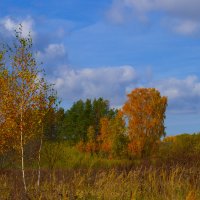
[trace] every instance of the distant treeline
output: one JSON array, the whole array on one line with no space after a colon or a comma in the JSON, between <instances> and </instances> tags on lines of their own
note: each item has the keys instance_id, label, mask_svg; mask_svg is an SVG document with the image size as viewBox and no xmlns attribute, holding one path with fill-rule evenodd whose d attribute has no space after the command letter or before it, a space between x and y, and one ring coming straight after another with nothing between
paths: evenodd
<instances>
[{"instance_id":1,"label":"distant treeline","mask_svg":"<svg viewBox=\"0 0 200 200\"><path fill-rule=\"evenodd\" d=\"M65 111L63 108L55 109L51 110L46 117L45 124L45 135L46 139L53 140L66 141L71 146L75 146L80 152L87 152L105 157L109 157L134 158L134 155L131 156L129 150L129 145L130 141L129 137L127 124L121 115L121 110L110 108L109 101L102 98L94 99L95 100L87 99L86 101L80 100L74 103L71 108ZM160 162L178 162L187 163L191 157L194 161L199 159L200 151L200 133L195 133L193 134L182 134L175 136L169 136L155 142L156 149L147 149L147 152L143 156L154 158L159 158ZM138 158L138 154L134 154L136 159Z\"/></svg>"},{"instance_id":2,"label":"distant treeline","mask_svg":"<svg viewBox=\"0 0 200 200\"><path fill-rule=\"evenodd\" d=\"M65 111L63 108L55 109L51 109L46 116L45 123L45 136L50 139L61 139L66 140L72 145L76 144L81 141L87 142L88 138L87 133L89 126L93 126L96 137L100 132L100 122L101 118L106 117L110 119L116 116L118 109L111 109L109 105L109 101L102 98L92 100L88 98L86 101L80 100L74 103L71 108Z\"/></svg>"}]
</instances>

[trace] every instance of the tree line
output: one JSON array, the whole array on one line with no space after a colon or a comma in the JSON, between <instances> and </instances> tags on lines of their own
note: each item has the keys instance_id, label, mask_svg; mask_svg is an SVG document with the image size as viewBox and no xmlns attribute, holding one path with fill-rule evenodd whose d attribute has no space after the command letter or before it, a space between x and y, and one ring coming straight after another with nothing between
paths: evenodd
<instances>
[{"instance_id":1,"label":"tree line","mask_svg":"<svg viewBox=\"0 0 200 200\"><path fill-rule=\"evenodd\" d=\"M80 100L74 103L71 108L65 112L62 108L55 112L49 113L48 119L56 119L54 124L50 121L46 120L46 125L47 129L52 126L55 126L45 134L50 138L55 138L68 141L70 145L75 145L81 151L99 154L112 157L120 156L139 157L146 157L154 153L157 149L161 137L165 136L165 125L164 127L165 112L167 104L167 98L160 95L159 91L153 88L137 88L128 95L128 99L121 109L114 109L109 107L109 101L102 98L94 99L95 100L87 99L86 101Z\"/></svg>"},{"instance_id":2,"label":"tree line","mask_svg":"<svg viewBox=\"0 0 200 200\"><path fill-rule=\"evenodd\" d=\"M188 134L182 134L175 136L166 136L164 121L165 116L164 112L166 104L166 98L158 97L154 98L159 100L157 105L152 97L151 102L155 103L154 108L143 96L144 104L140 104L141 100L137 102L138 104L138 109L134 104L134 107L130 108L137 100L135 96L136 94L138 98L145 93L151 94L151 92L159 93L154 89L141 88L133 90L131 94L134 94L134 101L129 105L130 101L128 100L121 109L116 109L110 108L108 100L104 100L103 98L95 99L80 100L76 102L66 111L62 108L49 112L46 120L45 121L45 137L50 140L66 141L71 146L75 146L79 151L88 153L102 157L113 158L143 159L156 157L159 161L164 163L175 162L187 163L189 159L191 162L199 159L200 151L200 133ZM163 112L163 115L155 110L158 109ZM165 102L158 106L161 100ZM145 111L145 103L147 107L146 114ZM137 95L139 91L141 95ZM127 108L129 112L125 112ZM148 118L148 112L150 116ZM102 110L98 112L97 110Z\"/></svg>"}]
</instances>

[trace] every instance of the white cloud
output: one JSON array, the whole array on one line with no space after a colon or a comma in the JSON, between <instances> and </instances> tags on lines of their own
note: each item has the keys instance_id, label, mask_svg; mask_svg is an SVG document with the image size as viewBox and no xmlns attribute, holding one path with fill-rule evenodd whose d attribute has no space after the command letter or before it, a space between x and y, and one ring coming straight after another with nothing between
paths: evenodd
<instances>
[{"instance_id":1,"label":"white cloud","mask_svg":"<svg viewBox=\"0 0 200 200\"><path fill-rule=\"evenodd\" d=\"M38 53L38 57L39 59L43 59L48 57L50 58L54 58L58 56L62 56L66 54L66 52L65 48L63 44L59 44L53 43L55 44L50 44L45 48L43 52L39 51Z\"/></svg>"},{"instance_id":2,"label":"white cloud","mask_svg":"<svg viewBox=\"0 0 200 200\"><path fill-rule=\"evenodd\" d=\"M185 21L178 22L177 24L172 27L173 28L175 32L186 35L191 35L199 31L200 29L200 24L198 22L189 20L185 20Z\"/></svg>"},{"instance_id":3,"label":"white cloud","mask_svg":"<svg viewBox=\"0 0 200 200\"><path fill-rule=\"evenodd\" d=\"M1 22L4 26L6 30L10 31L14 31L16 27L16 24L9 18L5 18L7 19L2 20L2 22Z\"/></svg>"},{"instance_id":4,"label":"white cloud","mask_svg":"<svg viewBox=\"0 0 200 200\"><path fill-rule=\"evenodd\" d=\"M116 106L120 105L124 102L125 98L125 94L127 85L132 84L136 84L137 80L137 76L135 70L132 66L121 66L119 67L114 67L92 68L87 68L75 70L76 69L63 68L57 76L58 77L52 80L55 84L56 89L57 89L59 94L63 100L71 102L71 101L75 101L81 98L82 99L99 97L103 97L106 99L110 100L112 106Z\"/></svg>"},{"instance_id":5,"label":"white cloud","mask_svg":"<svg viewBox=\"0 0 200 200\"><path fill-rule=\"evenodd\" d=\"M154 87L158 88L162 95L164 95L168 97L169 103L169 111L173 112L174 113L195 113L200 112L200 81L197 76L189 76L184 79L171 78L164 80L156 82L149 84L153 87Z\"/></svg>"},{"instance_id":6,"label":"white cloud","mask_svg":"<svg viewBox=\"0 0 200 200\"><path fill-rule=\"evenodd\" d=\"M164 79L159 81L154 81L150 80L144 84L143 82L145 74L141 75L137 72L134 67L128 65L126 66L113 67L91 68L75 69L71 69L67 66L63 66L55 76L51 78L51 82L55 83L55 88L63 101L69 104L80 99L95 98L102 97L109 100L112 106L119 107L125 103L126 99L126 94L131 92L134 88L141 87L153 87L158 89L162 93L160 94L168 97L168 111L171 113L200 113L200 79L196 76L189 76L183 79L173 78Z\"/></svg>"},{"instance_id":7,"label":"white cloud","mask_svg":"<svg viewBox=\"0 0 200 200\"><path fill-rule=\"evenodd\" d=\"M6 34L9 33L12 35L13 35L15 30L18 29L20 24L22 25L22 35L23 37L27 37L29 34L30 33L33 38L35 35L35 33L33 29L34 22L32 18L30 17L28 17L22 20L13 20L12 18L8 17L1 19L0 22L0 26L1 26L3 30Z\"/></svg>"},{"instance_id":8,"label":"white cloud","mask_svg":"<svg viewBox=\"0 0 200 200\"><path fill-rule=\"evenodd\" d=\"M149 13L152 12L157 12L162 13L162 19L167 19L168 23L168 27L169 27L174 31L181 34L188 35L192 35L192 34L200 31L200 11L199 13L200 1L198 0L175 0L177 1L171 0L113 0L113 3L109 11L109 15L112 20L116 22L120 19L124 19L126 15L125 16L127 8L128 9L133 11L131 12L138 17L143 20L147 18Z\"/></svg>"},{"instance_id":9,"label":"white cloud","mask_svg":"<svg viewBox=\"0 0 200 200\"><path fill-rule=\"evenodd\" d=\"M140 12L146 12L156 10L165 11L171 13L175 15L191 17L200 17L199 9L200 4L199 0L175 0L177 1L171 0L118 0L126 6L131 7Z\"/></svg>"},{"instance_id":10,"label":"white cloud","mask_svg":"<svg viewBox=\"0 0 200 200\"><path fill-rule=\"evenodd\" d=\"M52 67L55 68L53 71L57 71L57 66L61 65L66 62L67 58L67 53L64 44L60 43L51 43L43 50L38 51L36 55L36 58L38 62L44 62L45 66L46 66L45 70L52 73Z\"/></svg>"},{"instance_id":11,"label":"white cloud","mask_svg":"<svg viewBox=\"0 0 200 200\"><path fill-rule=\"evenodd\" d=\"M125 5L120 1L114 1L112 6L107 14L108 14L109 20L110 18L113 22L118 23L122 23L124 22L126 17L126 13L124 7Z\"/></svg>"}]
</instances>

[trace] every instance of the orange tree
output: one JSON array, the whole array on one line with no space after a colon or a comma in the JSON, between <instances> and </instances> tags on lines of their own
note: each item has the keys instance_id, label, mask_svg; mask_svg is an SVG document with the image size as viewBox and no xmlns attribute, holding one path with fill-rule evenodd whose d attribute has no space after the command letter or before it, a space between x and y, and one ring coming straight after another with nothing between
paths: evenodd
<instances>
[{"instance_id":1,"label":"orange tree","mask_svg":"<svg viewBox=\"0 0 200 200\"><path fill-rule=\"evenodd\" d=\"M4 54L3 50L0 54L0 154L2 154L7 150L9 146L8 144L11 144L11 141L8 141L8 140L12 134L10 134L10 133L13 127L14 129L13 122L13 121L11 117L8 117L9 114L10 116L11 110L10 111L11 104L10 106L12 96L13 95L8 93L9 89L8 82L10 81L10 77L9 76L8 71L5 67L4 58ZM10 105L5 108L4 104L8 105Z\"/></svg>"},{"instance_id":2,"label":"orange tree","mask_svg":"<svg viewBox=\"0 0 200 200\"><path fill-rule=\"evenodd\" d=\"M89 126L88 130L87 131L87 136L88 140L86 144L86 152L90 152L92 156L97 150L96 137L94 126L93 128L93 126Z\"/></svg>"},{"instance_id":3,"label":"orange tree","mask_svg":"<svg viewBox=\"0 0 200 200\"><path fill-rule=\"evenodd\" d=\"M122 110L124 114L127 118L128 124L128 131L129 141L130 141L128 145L129 151L133 156L137 156L143 158L150 155L155 151L157 147L161 137L165 135L165 128L164 124L165 114L167 103L167 97L161 96L159 91L154 88L137 88L127 95L128 99L124 105Z\"/></svg>"},{"instance_id":4,"label":"orange tree","mask_svg":"<svg viewBox=\"0 0 200 200\"><path fill-rule=\"evenodd\" d=\"M122 156L124 155L127 143L127 139L125 125L125 121L123 117L123 115L121 111L117 111L119 112L112 118L105 117L101 118L100 123L101 127L100 132L100 136L99 134L98 140L100 144L100 151L104 154L108 156L108 155L113 157L114 156Z\"/></svg>"},{"instance_id":5,"label":"orange tree","mask_svg":"<svg viewBox=\"0 0 200 200\"><path fill-rule=\"evenodd\" d=\"M111 151L112 146L112 142L111 138L109 122L110 122L108 117L102 117L100 120L100 135L98 136L98 140L100 144L100 151L104 154L108 156Z\"/></svg>"}]
</instances>

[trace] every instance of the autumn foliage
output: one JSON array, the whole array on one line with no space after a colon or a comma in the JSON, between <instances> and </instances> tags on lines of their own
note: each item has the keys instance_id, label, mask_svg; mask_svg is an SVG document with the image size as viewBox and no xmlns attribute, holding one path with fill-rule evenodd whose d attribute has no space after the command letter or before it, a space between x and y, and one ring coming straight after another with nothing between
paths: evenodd
<instances>
[{"instance_id":1,"label":"autumn foliage","mask_svg":"<svg viewBox=\"0 0 200 200\"><path fill-rule=\"evenodd\" d=\"M164 124L165 114L167 103L167 97L162 97L157 89L151 88L137 88L127 95L128 99L126 103L124 104L123 109L123 114L127 117L128 121L128 133L130 141L128 145L130 153L143 157L147 155L152 153L152 152L156 147L161 137L165 135L165 128Z\"/></svg>"},{"instance_id":2,"label":"autumn foliage","mask_svg":"<svg viewBox=\"0 0 200 200\"><path fill-rule=\"evenodd\" d=\"M30 35L25 38L22 34L22 28L20 25L18 30L16 30L16 36L14 44L11 46L5 46L2 51L0 58L0 97L1 95L0 104L0 153L4 153L13 150L20 154L22 174L25 192L26 192L25 167L25 148L28 143L38 138L42 138L43 132L43 122L48 109L54 106L56 98L51 87L44 78L44 75L38 67L36 60L33 53L32 44L32 39Z\"/></svg>"},{"instance_id":3,"label":"autumn foliage","mask_svg":"<svg viewBox=\"0 0 200 200\"><path fill-rule=\"evenodd\" d=\"M123 115L121 111L117 111L119 112L114 117L110 119L106 118L102 118L100 122L101 126L99 138L98 137L100 144L100 149L103 153L108 155L111 156L119 156L123 154L125 149L127 138L125 130L126 130L125 125L125 121L123 117Z\"/></svg>"},{"instance_id":4,"label":"autumn foliage","mask_svg":"<svg viewBox=\"0 0 200 200\"><path fill-rule=\"evenodd\" d=\"M121 110L117 110L111 115L106 115L100 118L98 123L100 128L95 130L92 125L88 127L87 134L87 140L85 141L81 140L78 144L78 148L84 151L92 153L99 153L104 156L111 157L116 157L143 158L148 157L153 154L157 152L160 144L160 138L165 135L165 127L164 125L165 113L167 105L167 97L161 97L160 92L153 88L137 88L127 95L128 99L123 106Z\"/></svg>"}]
</instances>

